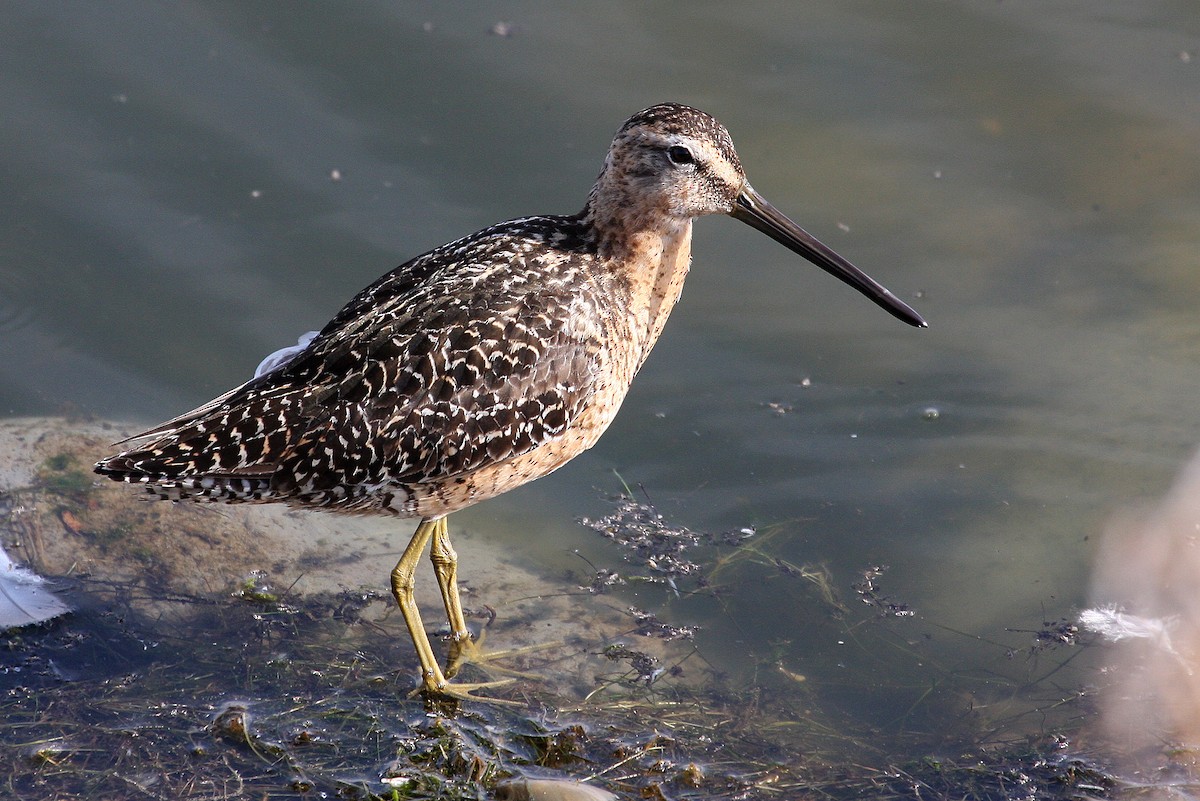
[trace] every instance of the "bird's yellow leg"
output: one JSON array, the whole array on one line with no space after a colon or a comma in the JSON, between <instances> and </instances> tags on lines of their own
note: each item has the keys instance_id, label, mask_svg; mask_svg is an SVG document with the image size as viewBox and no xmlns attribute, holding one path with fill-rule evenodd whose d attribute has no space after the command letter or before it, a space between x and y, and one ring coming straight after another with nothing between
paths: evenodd
<instances>
[{"instance_id":1,"label":"bird's yellow leg","mask_svg":"<svg viewBox=\"0 0 1200 801\"><path fill-rule=\"evenodd\" d=\"M451 639L453 643L469 641L472 636L465 621L457 581L457 554L450 542L447 519L443 517L434 520L430 550L430 558L433 565L451 630Z\"/></svg>"},{"instance_id":2,"label":"bird's yellow leg","mask_svg":"<svg viewBox=\"0 0 1200 801\"><path fill-rule=\"evenodd\" d=\"M465 621L457 581L457 554L450 541L447 521L444 517L434 521L430 553L451 630L451 643L445 676L453 678L465 663L482 664L493 660L553 647L559 643L550 643L503 651L485 652L481 647L485 632L481 632L478 640L474 640ZM538 679L536 675L491 665L483 669L515 677Z\"/></svg>"},{"instance_id":3,"label":"bird's yellow leg","mask_svg":"<svg viewBox=\"0 0 1200 801\"><path fill-rule=\"evenodd\" d=\"M439 526L444 530L446 526L443 516L434 519L426 518L422 520L391 574L391 583L393 594L400 608L418 656L421 668L423 690L428 693L463 699L481 700L497 703L513 703L496 699L483 698L471 695L472 690L497 686L510 683L511 679L491 682L468 684L451 684L439 667L424 628L414 596L415 580L415 569L426 544L435 534Z\"/></svg>"}]
</instances>

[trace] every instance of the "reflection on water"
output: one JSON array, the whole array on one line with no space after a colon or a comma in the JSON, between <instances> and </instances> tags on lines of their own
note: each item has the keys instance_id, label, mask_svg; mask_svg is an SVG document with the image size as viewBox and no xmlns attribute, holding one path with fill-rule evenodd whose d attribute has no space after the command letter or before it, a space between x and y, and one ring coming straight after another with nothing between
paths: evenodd
<instances>
[{"instance_id":1,"label":"reflection on water","mask_svg":"<svg viewBox=\"0 0 1200 801\"><path fill-rule=\"evenodd\" d=\"M954 711L989 709L1027 734L1041 729L1048 686L1074 693L1105 660L1099 649L1032 648L1084 604L1096 534L1114 508L1161 493L1199 439L1193 404L1200 373L1200 324L1194 314L1200 204L1194 88L1200 59L1190 4L1017 4L692 5L689 15L647 4L427 6L389 3L299 10L238 3L106 6L95 13L31 2L10 4L0 24L1 151L0 408L13 415L72 412L148 422L164 419L245 380L262 357L321 324L361 287L405 258L501 218L578 209L615 127L634 110L667 98L697 104L729 125L753 184L781 209L920 309L933 327L912 332L774 244L722 218L697 224L694 268L677 311L612 429L592 452L554 476L461 515L460 525L548 575L587 574L577 551L600 568L624 569L620 550L572 520L608 513L603 496L623 490L614 470L673 523L712 534L755 528L754 552L717 572L726 591L679 598L659 584L623 586L613 597L679 626L701 625L695 645L704 661L753 687L885 729L946 725ZM916 614L878 619L853 587L879 565L878 591Z\"/></svg>"}]
</instances>

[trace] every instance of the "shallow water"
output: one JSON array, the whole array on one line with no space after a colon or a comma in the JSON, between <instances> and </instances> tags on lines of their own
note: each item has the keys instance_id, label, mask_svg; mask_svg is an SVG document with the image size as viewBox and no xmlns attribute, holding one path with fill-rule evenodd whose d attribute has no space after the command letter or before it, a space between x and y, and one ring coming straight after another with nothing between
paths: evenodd
<instances>
[{"instance_id":1,"label":"shallow water","mask_svg":"<svg viewBox=\"0 0 1200 801\"><path fill-rule=\"evenodd\" d=\"M872 724L891 725L924 691L933 661L954 675L999 672L1005 649L1030 645L1028 630L1073 614L1086 597L1094 537L1113 510L1160 493L1199 440L1194 397L1200 381L1200 319L1194 314L1200 232L1199 20L1191 3L968 3L692 4L683 19L673 6L359 3L353 9L233 3L150 5L115 2L90 11L31 2L10 4L0 22L0 172L4 257L0 262L0 412L13 415L76 412L151 423L196 405L250 376L260 357L324 323L355 291L409 256L505 217L578 209L615 129L629 113L665 98L710 110L730 128L752 182L768 199L924 313L932 327L913 331L765 238L727 219L700 220L685 297L612 428L594 450L554 476L454 517L455 527L509 542L521 559L552 573L588 571L574 550L601 566L622 567L618 550L573 520L606 512L604 497L629 481L675 522L712 533L752 526L770 533L762 564L736 567L736 590L723 598L676 601L660 586L627 590L626 599L704 627L697 644L710 663L756 682L777 659L809 680L807 689ZM888 626L924 643L915 659L844 641L844 630L773 564L825 564L843 603L859 604L852 585L870 565L887 565L881 590L918 613Z\"/></svg>"}]
</instances>

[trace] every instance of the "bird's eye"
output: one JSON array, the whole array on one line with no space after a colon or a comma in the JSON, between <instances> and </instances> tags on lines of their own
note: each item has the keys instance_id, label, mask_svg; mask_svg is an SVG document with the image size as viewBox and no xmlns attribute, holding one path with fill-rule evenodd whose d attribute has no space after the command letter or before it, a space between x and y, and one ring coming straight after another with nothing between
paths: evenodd
<instances>
[{"instance_id":1,"label":"bird's eye","mask_svg":"<svg viewBox=\"0 0 1200 801\"><path fill-rule=\"evenodd\" d=\"M694 158L690 150L684 146L676 145L668 148L667 153L668 157L673 164L680 165L694 163Z\"/></svg>"}]
</instances>

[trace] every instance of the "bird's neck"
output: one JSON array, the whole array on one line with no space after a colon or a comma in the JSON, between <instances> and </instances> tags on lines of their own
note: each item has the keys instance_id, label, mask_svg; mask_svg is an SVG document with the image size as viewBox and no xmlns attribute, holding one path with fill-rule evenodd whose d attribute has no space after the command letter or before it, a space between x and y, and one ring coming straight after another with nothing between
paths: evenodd
<instances>
[{"instance_id":1,"label":"bird's neck","mask_svg":"<svg viewBox=\"0 0 1200 801\"><path fill-rule=\"evenodd\" d=\"M684 218L675 229L643 233L635 238L637 250L644 255L639 262L645 267L637 269L636 275L630 276L637 322L644 332L641 359L638 364L639 369L658 339L670 313L680 298L685 278L690 268L692 221Z\"/></svg>"},{"instance_id":2,"label":"bird's neck","mask_svg":"<svg viewBox=\"0 0 1200 801\"><path fill-rule=\"evenodd\" d=\"M653 209L632 207L617 203L595 205L590 200L583 217L596 237L597 256L628 292L628 336L638 344L632 351L638 354L635 370L640 368L662 331L668 317L679 298L690 266L692 221Z\"/></svg>"}]
</instances>

